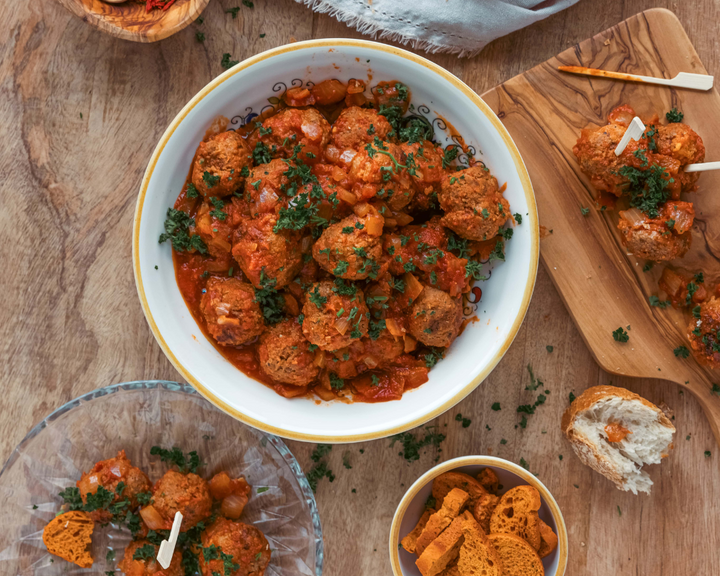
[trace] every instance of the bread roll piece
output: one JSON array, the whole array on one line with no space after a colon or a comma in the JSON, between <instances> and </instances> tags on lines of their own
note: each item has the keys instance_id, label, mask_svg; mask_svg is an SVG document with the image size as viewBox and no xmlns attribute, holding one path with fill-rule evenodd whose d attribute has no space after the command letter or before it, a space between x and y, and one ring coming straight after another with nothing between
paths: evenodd
<instances>
[{"instance_id":1,"label":"bread roll piece","mask_svg":"<svg viewBox=\"0 0 720 576\"><path fill-rule=\"evenodd\" d=\"M539 492L534 487L527 485L521 485L511 489L502 496L491 517L490 528L490 533L509 533L520 537L530 544L535 551L539 550L541 543L540 520L538 514L541 504L541 498Z\"/></svg>"},{"instance_id":2,"label":"bread roll piece","mask_svg":"<svg viewBox=\"0 0 720 576\"><path fill-rule=\"evenodd\" d=\"M504 576L503 568L500 556L474 518L465 516L462 528L463 528L464 541L461 548L457 567L460 576Z\"/></svg>"},{"instance_id":3,"label":"bread roll piece","mask_svg":"<svg viewBox=\"0 0 720 576\"><path fill-rule=\"evenodd\" d=\"M669 454L675 429L672 423L658 407L634 393L622 388L607 386L597 386L588 389L573 402L563 415L561 427L563 432L570 442L574 451L581 461L614 482L620 490L649 493L653 482L642 468L645 464L656 464Z\"/></svg>"},{"instance_id":4,"label":"bread roll piece","mask_svg":"<svg viewBox=\"0 0 720 576\"><path fill-rule=\"evenodd\" d=\"M499 483L499 480L496 474L493 470L489 468L484 468L477 476L477 480L489 493L497 495Z\"/></svg>"},{"instance_id":5,"label":"bread roll piece","mask_svg":"<svg viewBox=\"0 0 720 576\"><path fill-rule=\"evenodd\" d=\"M488 539L498 552L503 566L503 576L544 576L544 568L541 559L535 550L524 540L517 536L510 534L489 534Z\"/></svg>"},{"instance_id":6,"label":"bread roll piece","mask_svg":"<svg viewBox=\"0 0 720 576\"><path fill-rule=\"evenodd\" d=\"M486 494L477 500L472 510L472 514L485 533L490 533L490 520L493 512L499 501L499 497L493 494Z\"/></svg>"},{"instance_id":7,"label":"bread roll piece","mask_svg":"<svg viewBox=\"0 0 720 576\"><path fill-rule=\"evenodd\" d=\"M43 541L50 553L77 565L82 568L90 568L94 564L90 551L92 543L91 537L94 529L94 522L88 513L83 511L70 511L57 516L48 523L43 532Z\"/></svg>"},{"instance_id":8,"label":"bread roll piece","mask_svg":"<svg viewBox=\"0 0 720 576\"><path fill-rule=\"evenodd\" d=\"M478 480L467 474L460 472L451 471L440 475L433 481L432 494L436 500L438 508L441 506L446 495L454 489L459 489L469 494L470 502L470 506L474 505L475 501L487 492Z\"/></svg>"}]
</instances>

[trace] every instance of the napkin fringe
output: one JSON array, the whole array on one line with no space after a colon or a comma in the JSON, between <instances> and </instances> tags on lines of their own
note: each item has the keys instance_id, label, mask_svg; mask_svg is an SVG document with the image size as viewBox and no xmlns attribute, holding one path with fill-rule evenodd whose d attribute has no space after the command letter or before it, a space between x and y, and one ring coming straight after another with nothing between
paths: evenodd
<instances>
[{"instance_id":1,"label":"napkin fringe","mask_svg":"<svg viewBox=\"0 0 720 576\"><path fill-rule=\"evenodd\" d=\"M461 57L472 58L481 52L485 44L477 48L469 49L459 46L439 45L427 40L423 40L406 36L398 32L394 32L383 29L381 25L365 18L360 15L347 12L338 7L331 4L326 0L295 0L316 12L325 13L343 23L354 28L362 34L368 35L376 39L384 39L427 52L432 54L443 53L455 54Z\"/></svg>"}]
</instances>

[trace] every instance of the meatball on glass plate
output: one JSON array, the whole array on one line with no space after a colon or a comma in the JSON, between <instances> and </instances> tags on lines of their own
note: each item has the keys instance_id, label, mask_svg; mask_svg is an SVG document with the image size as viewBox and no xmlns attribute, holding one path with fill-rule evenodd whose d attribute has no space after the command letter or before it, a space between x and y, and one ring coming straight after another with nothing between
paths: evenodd
<instances>
[{"instance_id":1,"label":"meatball on glass plate","mask_svg":"<svg viewBox=\"0 0 720 576\"><path fill-rule=\"evenodd\" d=\"M114 574L132 576L185 576L185 567L194 565L203 576L219 573L231 576L321 576L323 565L323 537L312 489L291 452L279 438L250 428L209 404L192 387L169 381L123 383L93 391L60 407L31 430L0 471L0 494L5 504L0 512L0 573L9 575ZM86 515L94 523L89 550L93 560L90 568L81 568L47 551L63 552L45 543L45 526L66 515ZM169 568L163 571L156 561L158 543L168 535L176 511L183 513L182 533ZM223 564L237 567L225 573Z\"/></svg>"},{"instance_id":2,"label":"meatball on glass plate","mask_svg":"<svg viewBox=\"0 0 720 576\"><path fill-rule=\"evenodd\" d=\"M444 69L414 54L378 43L356 40L314 40L277 48L240 63L211 82L192 99L168 127L151 158L139 194L133 236L134 269L141 305L159 345L184 378L214 405L246 423L270 433L305 441L350 442L392 435L420 425L452 407L481 383L500 360L518 331L532 296L538 263L539 235L536 205L528 174L513 141L493 112L474 92Z\"/></svg>"}]
</instances>

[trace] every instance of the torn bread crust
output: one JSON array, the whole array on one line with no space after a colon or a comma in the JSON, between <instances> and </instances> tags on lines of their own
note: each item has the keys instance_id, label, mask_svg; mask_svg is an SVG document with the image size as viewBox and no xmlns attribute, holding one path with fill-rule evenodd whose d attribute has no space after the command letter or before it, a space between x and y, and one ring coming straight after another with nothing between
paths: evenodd
<instances>
[{"instance_id":1,"label":"torn bread crust","mask_svg":"<svg viewBox=\"0 0 720 576\"><path fill-rule=\"evenodd\" d=\"M636 394L624 389L610 386L597 386L587 390L572 403L563 416L562 429L580 460L615 483L618 488L635 494L639 491L649 493L653 481L642 469L643 465L660 463L670 450L675 429L671 422L659 408ZM611 443L606 427L611 424L618 425L628 432L619 440Z\"/></svg>"}]
</instances>

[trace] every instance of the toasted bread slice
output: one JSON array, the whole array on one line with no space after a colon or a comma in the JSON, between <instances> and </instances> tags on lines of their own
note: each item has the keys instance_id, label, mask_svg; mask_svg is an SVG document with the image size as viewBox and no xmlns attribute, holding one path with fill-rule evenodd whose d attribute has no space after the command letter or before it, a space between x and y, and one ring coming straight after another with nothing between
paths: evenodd
<instances>
[{"instance_id":1,"label":"toasted bread slice","mask_svg":"<svg viewBox=\"0 0 720 576\"><path fill-rule=\"evenodd\" d=\"M470 516L469 518L465 517L462 525L464 538L461 548L457 567L460 576L504 576L502 562L498 553L474 518Z\"/></svg>"},{"instance_id":2,"label":"toasted bread slice","mask_svg":"<svg viewBox=\"0 0 720 576\"><path fill-rule=\"evenodd\" d=\"M519 537L512 534L489 534L488 539L497 551L501 559L504 571L502 576L544 576L544 568L541 559L537 553L526 541Z\"/></svg>"},{"instance_id":3,"label":"toasted bread slice","mask_svg":"<svg viewBox=\"0 0 720 576\"><path fill-rule=\"evenodd\" d=\"M538 511L541 505L540 493L534 487L527 485L522 485L511 489L502 496L491 517L490 528L490 533L508 533L516 535L528 542L536 552L540 547L541 541L540 522Z\"/></svg>"},{"instance_id":4,"label":"toasted bread slice","mask_svg":"<svg viewBox=\"0 0 720 576\"><path fill-rule=\"evenodd\" d=\"M426 525L429 518L433 512L433 511L427 508L412 531L402 539L401 544L405 550L411 553L416 553L416 542Z\"/></svg>"},{"instance_id":5,"label":"toasted bread slice","mask_svg":"<svg viewBox=\"0 0 720 576\"><path fill-rule=\"evenodd\" d=\"M90 552L92 542L91 538L94 528L94 522L88 513L83 511L71 511L57 516L48 523L43 532L43 541L50 553L77 565L82 568L90 568L93 564L93 559Z\"/></svg>"},{"instance_id":6,"label":"toasted bread slice","mask_svg":"<svg viewBox=\"0 0 720 576\"><path fill-rule=\"evenodd\" d=\"M553 531L551 527L541 520L540 521L541 545L538 551L538 554L541 559L544 558L553 552L558 547L558 537Z\"/></svg>"},{"instance_id":7,"label":"toasted bread slice","mask_svg":"<svg viewBox=\"0 0 720 576\"><path fill-rule=\"evenodd\" d=\"M498 496L489 493L484 495L477 500L472 511L473 516L485 533L490 533L490 521L492 514L496 507L500 499Z\"/></svg>"},{"instance_id":8,"label":"toasted bread slice","mask_svg":"<svg viewBox=\"0 0 720 576\"><path fill-rule=\"evenodd\" d=\"M496 474L493 470L489 468L484 468L477 476L477 480L489 493L497 495L499 483L499 480Z\"/></svg>"},{"instance_id":9,"label":"toasted bread slice","mask_svg":"<svg viewBox=\"0 0 720 576\"><path fill-rule=\"evenodd\" d=\"M659 463L670 451L675 428L668 418L656 405L625 389L609 386L596 386L589 389L575 399L564 413L561 424L563 432L570 442L574 451L581 461L614 482L620 490L649 493L653 481L642 469L642 465Z\"/></svg>"},{"instance_id":10,"label":"toasted bread slice","mask_svg":"<svg viewBox=\"0 0 720 576\"><path fill-rule=\"evenodd\" d=\"M423 530L416 541L416 553L421 556L426 547L442 533L460 513L469 499L468 493L460 489L454 488L447 495L444 499L443 503L439 510L430 516Z\"/></svg>"},{"instance_id":11,"label":"toasted bread slice","mask_svg":"<svg viewBox=\"0 0 720 576\"><path fill-rule=\"evenodd\" d=\"M423 576L435 576L442 572L457 556L464 539L462 527L465 517L470 513L466 511L461 515L455 518L447 529L427 546L416 562L416 564Z\"/></svg>"},{"instance_id":12,"label":"toasted bread slice","mask_svg":"<svg viewBox=\"0 0 720 576\"><path fill-rule=\"evenodd\" d=\"M441 506L444 498L453 488L458 488L468 493L470 498L470 506L474 505L475 501L487 492L480 483L473 477L463 473L451 471L438 476L433 483L432 494L435 498L438 506Z\"/></svg>"},{"instance_id":13,"label":"toasted bread slice","mask_svg":"<svg viewBox=\"0 0 720 576\"><path fill-rule=\"evenodd\" d=\"M447 568L438 575L441 576L460 576L460 574L459 569L457 565L454 565Z\"/></svg>"}]
</instances>

